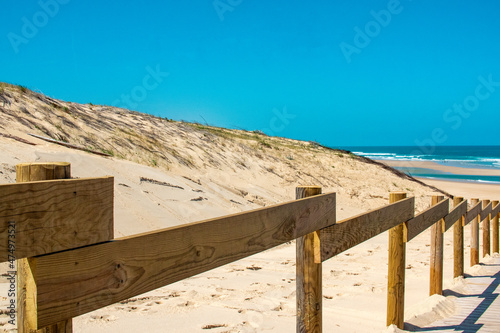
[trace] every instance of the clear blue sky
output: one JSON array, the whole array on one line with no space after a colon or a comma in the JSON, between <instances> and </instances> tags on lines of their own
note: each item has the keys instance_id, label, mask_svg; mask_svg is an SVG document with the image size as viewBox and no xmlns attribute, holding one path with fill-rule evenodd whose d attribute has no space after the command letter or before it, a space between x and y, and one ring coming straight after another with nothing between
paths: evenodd
<instances>
[{"instance_id":1,"label":"clear blue sky","mask_svg":"<svg viewBox=\"0 0 500 333\"><path fill-rule=\"evenodd\" d=\"M500 111L500 3L495 0L472 1L388 0L340 1L257 0L123 1L29 0L23 1L4 1L0 17L0 81L21 84L56 98L74 102L128 106L135 110L178 120L196 121L224 127L264 130L270 134L320 142L331 146L440 144L447 145L472 144L500 144L498 124Z\"/></svg>"}]
</instances>

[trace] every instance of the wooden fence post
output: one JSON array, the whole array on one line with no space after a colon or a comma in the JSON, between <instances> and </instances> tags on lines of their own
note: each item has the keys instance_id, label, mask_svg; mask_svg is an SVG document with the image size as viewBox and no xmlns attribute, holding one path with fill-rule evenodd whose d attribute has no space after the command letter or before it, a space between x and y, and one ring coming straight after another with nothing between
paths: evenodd
<instances>
[{"instance_id":1,"label":"wooden fence post","mask_svg":"<svg viewBox=\"0 0 500 333\"><path fill-rule=\"evenodd\" d=\"M492 217L492 223L491 221L492 229L492 252L495 253L499 253L499 216L500 214L496 214L496 215ZM498 206L499 201L493 201L493 206L492 208L496 207L497 204Z\"/></svg>"},{"instance_id":2,"label":"wooden fence post","mask_svg":"<svg viewBox=\"0 0 500 333\"><path fill-rule=\"evenodd\" d=\"M482 221L483 236L483 259L487 254L491 254L490 251L490 216L489 213L487 217ZM490 202L490 200L483 200L482 205L483 210L486 206L487 207Z\"/></svg>"},{"instance_id":3,"label":"wooden fence post","mask_svg":"<svg viewBox=\"0 0 500 333\"><path fill-rule=\"evenodd\" d=\"M464 272L464 234L463 232L464 216L461 216L458 221L454 224L453 240L454 238L454 278L461 276L463 276ZM454 207L458 206L464 199L463 197L454 197L453 204L454 202Z\"/></svg>"},{"instance_id":4,"label":"wooden fence post","mask_svg":"<svg viewBox=\"0 0 500 333\"><path fill-rule=\"evenodd\" d=\"M471 222L471 266L473 266L479 264L479 220L480 218L478 214ZM474 206L479 203L479 199L475 198L471 199L472 206Z\"/></svg>"},{"instance_id":5,"label":"wooden fence post","mask_svg":"<svg viewBox=\"0 0 500 333\"><path fill-rule=\"evenodd\" d=\"M430 258L430 290L429 294L431 295L437 294L442 295L443 273L443 238L444 220L440 218L431 228L431 235ZM439 202L444 199L444 196L432 196L432 205L434 206Z\"/></svg>"},{"instance_id":6,"label":"wooden fence post","mask_svg":"<svg viewBox=\"0 0 500 333\"><path fill-rule=\"evenodd\" d=\"M403 329L404 325L404 303L405 281L405 251L406 245L404 241L404 220L402 223L392 228L389 232L388 285L387 312L387 326L394 324L400 329ZM391 192L389 199L391 204L406 198L407 194L403 192Z\"/></svg>"},{"instance_id":7,"label":"wooden fence post","mask_svg":"<svg viewBox=\"0 0 500 333\"><path fill-rule=\"evenodd\" d=\"M315 251L320 251L319 234L319 230L296 239L296 289L297 317L296 328L297 332L322 332L322 263L314 263L314 255ZM296 199L299 199L321 194L322 190L320 186L300 186L296 188Z\"/></svg>"},{"instance_id":8,"label":"wooden fence post","mask_svg":"<svg viewBox=\"0 0 500 333\"><path fill-rule=\"evenodd\" d=\"M36 287L30 265L30 258L17 260L18 270L18 333L30 333L34 332L43 333L68 333L72 332L72 320L70 319L36 331L37 314L36 303ZM45 180L62 179L71 178L70 171L70 163L60 162L62 163L25 163L16 165L16 182L40 181Z\"/></svg>"}]
</instances>

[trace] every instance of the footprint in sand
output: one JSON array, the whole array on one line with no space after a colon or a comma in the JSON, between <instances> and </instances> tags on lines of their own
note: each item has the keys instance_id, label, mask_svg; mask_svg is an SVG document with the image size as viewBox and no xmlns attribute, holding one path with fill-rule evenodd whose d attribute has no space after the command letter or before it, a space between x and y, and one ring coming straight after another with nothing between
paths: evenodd
<instances>
[{"instance_id":1,"label":"footprint in sand","mask_svg":"<svg viewBox=\"0 0 500 333\"><path fill-rule=\"evenodd\" d=\"M245 268L248 270L253 270L255 271L260 270L263 268L258 266L253 265Z\"/></svg>"},{"instance_id":2,"label":"footprint in sand","mask_svg":"<svg viewBox=\"0 0 500 333\"><path fill-rule=\"evenodd\" d=\"M245 270L243 269L235 268L229 271L230 272L240 272Z\"/></svg>"},{"instance_id":3,"label":"footprint in sand","mask_svg":"<svg viewBox=\"0 0 500 333\"><path fill-rule=\"evenodd\" d=\"M118 318L112 315L101 315L103 316L98 315L94 315L92 316L91 317L91 321L98 322L107 322L116 321L117 319Z\"/></svg>"},{"instance_id":4,"label":"footprint in sand","mask_svg":"<svg viewBox=\"0 0 500 333\"><path fill-rule=\"evenodd\" d=\"M212 329L225 327L229 326L226 324L210 324L202 326L202 329L206 330L207 329Z\"/></svg>"},{"instance_id":5,"label":"footprint in sand","mask_svg":"<svg viewBox=\"0 0 500 333\"><path fill-rule=\"evenodd\" d=\"M333 270L330 271L330 272L332 276L336 277L342 275L343 273L343 271Z\"/></svg>"},{"instance_id":6,"label":"footprint in sand","mask_svg":"<svg viewBox=\"0 0 500 333\"><path fill-rule=\"evenodd\" d=\"M285 303L281 302L280 301L280 305L276 306L277 307L270 309L273 311L283 311L285 306Z\"/></svg>"},{"instance_id":7,"label":"footprint in sand","mask_svg":"<svg viewBox=\"0 0 500 333\"><path fill-rule=\"evenodd\" d=\"M183 307L192 307L196 306L196 303L191 301L188 301L181 303L176 306Z\"/></svg>"}]
</instances>

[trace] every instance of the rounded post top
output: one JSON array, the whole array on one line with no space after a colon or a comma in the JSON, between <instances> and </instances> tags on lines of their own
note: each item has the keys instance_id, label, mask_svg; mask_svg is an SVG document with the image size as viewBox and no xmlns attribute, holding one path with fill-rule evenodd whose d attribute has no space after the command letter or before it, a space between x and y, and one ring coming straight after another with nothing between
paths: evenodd
<instances>
[{"instance_id":1,"label":"rounded post top","mask_svg":"<svg viewBox=\"0 0 500 333\"><path fill-rule=\"evenodd\" d=\"M455 196L454 198L453 196L453 202L454 206L455 206L459 205L463 200L464 202L464 198L462 197Z\"/></svg>"},{"instance_id":2,"label":"rounded post top","mask_svg":"<svg viewBox=\"0 0 500 333\"><path fill-rule=\"evenodd\" d=\"M434 205L438 203L443 200L445 199L444 195L433 195L432 198L432 205Z\"/></svg>"},{"instance_id":3,"label":"rounded post top","mask_svg":"<svg viewBox=\"0 0 500 333\"><path fill-rule=\"evenodd\" d=\"M70 166L70 163L68 162L32 162L30 163L20 163L16 165L16 167L35 166L48 166L46 167L55 166L61 166L63 167Z\"/></svg>"},{"instance_id":4,"label":"rounded post top","mask_svg":"<svg viewBox=\"0 0 500 333\"><path fill-rule=\"evenodd\" d=\"M391 203L395 203L396 202L404 199L407 197L407 193L405 192L397 191L399 192L390 192L389 198L389 202Z\"/></svg>"},{"instance_id":5,"label":"rounded post top","mask_svg":"<svg viewBox=\"0 0 500 333\"><path fill-rule=\"evenodd\" d=\"M300 185L302 186L297 186L297 188L322 188L321 186L313 185Z\"/></svg>"},{"instance_id":6,"label":"rounded post top","mask_svg":"<svg viewBox=\"0 0 500 333\"><path fill-rule=\"evenodd\" d=\"M71 178L71 164L67 162L36 162L34 163L21 163L16 165L16 182L22 182L37 181L59 179L67 179Z\"/></svg>"},{"instance_id":7,"label":"rounded post top","mask_svg":"<svg viewBox=\"0 0 500 333\"><path fill-rule=\"evenodd\" d=\"M296 199L299 199L308 197L321 194L322 192L322 187L320 186L297 186L296 189Z\"/></svg>"}]
</instances>

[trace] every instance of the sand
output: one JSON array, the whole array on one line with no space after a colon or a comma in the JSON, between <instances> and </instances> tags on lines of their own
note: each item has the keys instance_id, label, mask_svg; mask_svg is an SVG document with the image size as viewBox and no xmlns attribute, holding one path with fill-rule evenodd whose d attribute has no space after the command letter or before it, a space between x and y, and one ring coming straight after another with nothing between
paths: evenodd
<instances>
[{"instance_id":1,"label":"sand","mask_svg":"<svg viewBox=\"0 0 500 333\"><path fill-rule=\"evenodd\" d=\"M79 317L74 319L75 332L205 332L209 327L211 332L286 332L295 331L295 244L292 242L237 262ZM235 207L227 203L227 199L240 200L235 194L213 184L201 186L180 176L164 174L156 169L124 161L115 161L78 152L60 152L64 148L53 147L54 152L34 152L39 161L63 160L72 162L75 177L79 177L112 174L116 177L116 217L118 234L128 235L184 222L183 218L193 220L221 215L236 211ZM328 332L380 332L385 330L386 287L387 269L387 233L384 233L323 263L324 329ZM445 306L441 298L438 303L445 310L429 312L436 299L428 297L429 255L430 234L427 230L407 245L406 300L407 318L418 318L417 322L432 321L453 313L453 305ZM432 183L451 193L468 197L495 198L494 194L500 191L499 186L432 181ZM208 197L202 211L185 216L186 210L174 210L175 205L168 206L169 216L160 214L156 206L181 199L180 194L186 196L186 200L199 195L198 189L203 189L203 196ZM445 288L452 286L452 236L449 231L445 236ZM137 181L138 175L170 182L187 189L183 191ZM345 218L357 213L363 209L339 205L339 218ZM4 145L1 151L19 155L22 161L29 160L30 151L23 157L18 147ZM468 241L470 230L466 227L466 259L469 255ZM258 193L266 194L263 188L259 188ZM244 209L254 209L250 203ZM284 199L291 200L293 194ZM0 289L2 296L7 293ZM423 317L417 315L428 312Z\"/></svg>"},{"instance_id":2,"label":"sand","mask_svg":"<svg viewBox=\"0 0 500 333\"><path fill-rule=\"evenodd\" d=\"M295 187L299 185L323 185L323 193L338 192L337 213L339 220L388 204L389 191L405 191L416 198L416 211L429 207L434 190L396 175L375 165L364 163L354 157L293 140L263 137L238 131L221 131L161 120L148 116L105 107L82 105L21 95L14 91L10 110L0 108L0 127L3 134L14 135L37 144L33 146L0 135L0 183L11 183L15 181L14 165L21 162L64 161L71 162L73 177L93 177L111 175L115 177L115 236L119 237L253 209L293 200ZM295 243L291 242L256 255L73 319L75 332L290 332L295 330ZM325 332L386 332L387 247L388 235L384 233L323 263L323 319ZM426 231L407 244L406 299L407 318L420 323L432 321L454 313L453 303L428 295L430 231ZM114 145L115 157L107 158L51 144L26 135L30 130L43 136L52 131L60 136L59 127L65 124L61 117L66 117L74 126L63 127L67 141L84 143L83 136L92 141L93 149L112 149L107 146L115 134L130 144L133 150ZM468 198L496 199L500 197L499 186L435 181L428 181L445 191ZM448 231L445 235L445 257L444 287L448 288L460 282L452 280L452 234ZM149 147L132 134L123 135L124 131L141 134L141 140L157 133L162 139ZM4 309L8 302L4 277L0 284L0 308ZM167 182L183 188L173 188L140 181L141 177ZM5 315L0 315L0 330L13 331ZM466 228L466 256L468 260L470 231ZM166 158L156 163L150 161L163 153ZM71 107L70 114L64 111L65 106ZM166 150L174 146L176 153Z\"/></svg>"}]
</instances>

